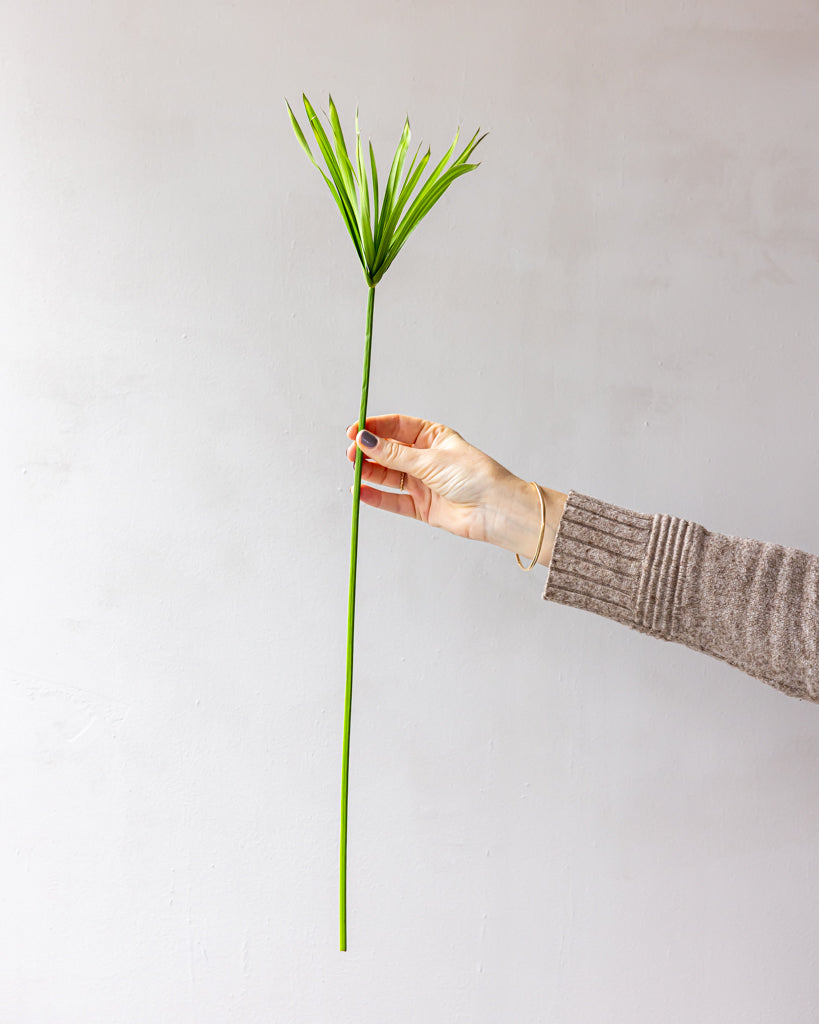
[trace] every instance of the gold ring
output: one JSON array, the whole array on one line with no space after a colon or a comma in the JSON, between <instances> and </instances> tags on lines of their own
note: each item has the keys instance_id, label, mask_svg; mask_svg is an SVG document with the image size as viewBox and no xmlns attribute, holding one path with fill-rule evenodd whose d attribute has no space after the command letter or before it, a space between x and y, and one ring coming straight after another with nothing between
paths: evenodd
<instances>
[{"instance_id":1,"label":"gold ring","mask_svg":"<svg viewBox=\"0 0 819 1024\"><path fill-rule=\"evenodd\" d=\"M402 472L401 477L399 490L403 492L404 488L405 476L406 474Z\"/></svg>"}]
</instances>

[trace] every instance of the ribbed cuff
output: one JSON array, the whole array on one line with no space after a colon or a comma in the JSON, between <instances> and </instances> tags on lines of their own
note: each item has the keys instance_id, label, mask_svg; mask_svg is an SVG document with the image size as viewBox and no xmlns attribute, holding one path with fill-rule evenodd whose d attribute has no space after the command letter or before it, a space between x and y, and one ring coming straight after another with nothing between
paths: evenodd
<instances>
[{"instance_id":1,"label":"ribbed cuff","mask_svg":"<svg viewBox=\"0 0 819 1024\"><path fill-rule=\"evenodd\" d=\"M545 599L595 612L629 625L635 625L635 611L643 558L651 532L651 516L632 512L587 496L571 491L558 527L547 582L543 595Z\"/></svg>"},{"instance_id":2,"label":"ribbed cuff","mask_svg":"<svg viewBox=\"0 0 819 1024\"><path fill-rule=\"evenodd\" d=\"M632 511L576 492L570 492L557 532L548 578L543 595L544 599L588 610L623 623L637 630L672 639L680 607L685 566L696 531L703 530L695 524L667 515L649 515Z\"/></svg>"}]
</instances>

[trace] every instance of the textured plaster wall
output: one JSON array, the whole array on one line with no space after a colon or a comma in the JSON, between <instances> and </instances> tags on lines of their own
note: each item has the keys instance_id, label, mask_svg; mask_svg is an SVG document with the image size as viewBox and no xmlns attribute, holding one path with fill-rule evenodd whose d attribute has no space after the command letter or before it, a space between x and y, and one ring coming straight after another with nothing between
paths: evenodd
<instances>
[{"instance_id":1,"label":"textured plaster wall","mask_svg":"<svg viewBox=\"0 0 819 1024\"><path fill-rule=\"evenodd\" d=\"M343 430L357 413L366 289L337 210L293 139L282 98L333 96L350 127L355 105L383 163L409 111L415 136L442 154L456 126L488 129L479 170L458 183L420 229L377 291L371 410L409 412L448 422L521 475L642 510L686 516L716 530L819 551L817 445L819 166L819 9L811 0L454 3L128 2L4 2L0 43L0 629L0 1019L11 1024L404 1024L777 1023L817 1019L819 709L784 697L724 664L540 599L545 575L519 573L511 556L364 509L351 776L349 953L336 952L337 843L350 481Z\"/></svg>"}]
</instances>

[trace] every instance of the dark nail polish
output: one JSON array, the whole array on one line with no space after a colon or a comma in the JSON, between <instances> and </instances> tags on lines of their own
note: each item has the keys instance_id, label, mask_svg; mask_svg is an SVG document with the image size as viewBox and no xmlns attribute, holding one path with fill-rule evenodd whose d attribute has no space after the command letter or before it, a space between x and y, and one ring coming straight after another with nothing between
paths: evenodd
<instances>
[{"instance_id":1,"label":"dark nail polish","mask_svg":"<svg viewBox=\"0 0 819 1024\"><path fill-rule=\"evenodd\" d=\"M373 448L377 445L378 441L377 437L368 431L366 430L362 432L360 440L363 445L368 448Z\"/></svg>"}]
</instances>

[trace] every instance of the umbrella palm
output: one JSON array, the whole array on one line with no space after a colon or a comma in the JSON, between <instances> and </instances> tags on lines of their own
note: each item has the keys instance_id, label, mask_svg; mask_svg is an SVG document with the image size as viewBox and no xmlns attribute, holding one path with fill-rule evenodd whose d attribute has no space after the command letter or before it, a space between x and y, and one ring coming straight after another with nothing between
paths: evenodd
<instances>
[{"instance_id":1,"label":"umbrella palm","mask_svg":"<svg viewBox=\"0 0 819 1024\"><path fill-rule=\"evenodd\" d=\"M341 213L361 263L368 288L368 298L363 375L358 430L365 429L367 410L375 288L402 248L410 234L455 180L479 165L466 162L483 137L476 133L460 154L447 166L457 145L459 130L445 155L415 193L430 158L429 148L419 161L420 145L402 179L410 140L410 125L406 118L381 198L375 157L371 141L368 152L372 183L368 180L367 163L363 153L356 110L354 163L348 151L336 108L330 96L328 120L335 147L307 98L303 96L305 109L313 135L329 174L320 167L289 104L288 109L293 130L312 163L320 171ZM353 671L353 645L362 453L357 449L354 480L348 613L345 706L342 771L340 873L340 949L346 951L346 884L349 745Z\"/></svg>"}]
</instances>

